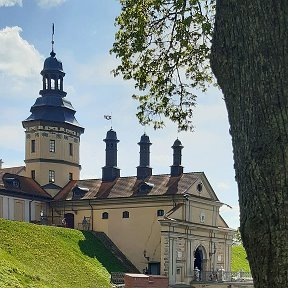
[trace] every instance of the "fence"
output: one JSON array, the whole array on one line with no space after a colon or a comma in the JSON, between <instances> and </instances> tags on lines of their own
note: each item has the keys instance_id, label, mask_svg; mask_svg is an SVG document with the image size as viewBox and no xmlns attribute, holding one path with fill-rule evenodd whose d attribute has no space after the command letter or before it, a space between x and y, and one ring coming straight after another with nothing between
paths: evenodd
<instances>
[{"instance_id":1,"label":"fence","mask_svg":"<svg viewBox=\"0 0 288 288\"><path fill-rule=\"evenodd\" d=\"M116 285L120 285L124 284L124 282L125 272L111 272L111 283Z\"/></svg>"},{"instance_id":2,"label":"fence","mask_svg":"<svg viewBox=\"0 0 288 288\"><path fill-rule=\"evenodd\" d=\"M227 272L223 270L211 271L200 271L196 268L194 271L194 277L193 282L247 282L251 282L254 280L253 279L250 272L245 272L241 271L235 272ZM124 287L124 280L125 272L111 272L111 283L114 284L114 287Z\"/></svg>"},{"instance_id":3,"label":"fence","mask_svg":"<svg viewBox=\"0 0 288 288\"><path fill-rule=\"evenodd\" d=\"M223 270L211 271L200 271L196 268L194 271L194 278L193 280L197 282L243 282L247 282L254 281L250 272L245 272L241 271L235 272L227 272Z\"/></svg>"}]
</instances>

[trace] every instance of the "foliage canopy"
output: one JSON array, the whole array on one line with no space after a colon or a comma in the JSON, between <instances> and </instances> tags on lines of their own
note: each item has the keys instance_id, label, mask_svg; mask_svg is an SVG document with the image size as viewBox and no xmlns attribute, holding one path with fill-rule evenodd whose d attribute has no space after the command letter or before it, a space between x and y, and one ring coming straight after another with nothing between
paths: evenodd
<instances>
[{"instance_id":1,"label":"foliage canopy","mask_svg":"<svg viewBox=\"0 0 288 288\"><path fill-rule=\"evenodd\" d=\"M119 28L111 52L121 59L121 64L113 70L114 76L121 74L124 79L132 79L136 82L135 87L141 91L141 95L133 95L139 102L137 117L142 125L153 124L154 128L162 127L164 123L161 116L165 116L178 124L180 130L192 129L192 110L196 103L196 96L197 90L203 91L207 90L207 85L213 81L209 60L215 8L215 0L143 0L139 1L129 0L121 0L122 12L116 19L116 24Z\"/></svg>"}]
</instances>

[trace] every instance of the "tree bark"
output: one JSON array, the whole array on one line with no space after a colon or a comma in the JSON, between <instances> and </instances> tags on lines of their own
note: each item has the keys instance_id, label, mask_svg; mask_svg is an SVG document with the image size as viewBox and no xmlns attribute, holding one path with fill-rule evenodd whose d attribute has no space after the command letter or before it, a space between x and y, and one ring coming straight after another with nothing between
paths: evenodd
<instances>
[{"instance_id":1,"label":"tree bark","mask_svg":"<svg viewBox=\"0 0 288 288\"><path fill-rule=\"evenodd\" d=\"M236 178L238 184L240 211L240 229L250 265L255 288L288 287L288 174L287 170L288 160L288 1L282 0L218 0L216 4L216 14L215 27L212 44L211 61L212 69L223 92L228 114L233 147Z\"/></svg>"}]
</instances>

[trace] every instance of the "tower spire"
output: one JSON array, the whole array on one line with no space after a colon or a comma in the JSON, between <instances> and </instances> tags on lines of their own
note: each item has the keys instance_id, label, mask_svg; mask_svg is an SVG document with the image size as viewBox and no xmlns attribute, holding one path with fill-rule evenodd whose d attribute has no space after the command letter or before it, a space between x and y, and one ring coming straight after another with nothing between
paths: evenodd
<instances>
[{"instance_id":1,"label":"tower spire","mask_svg":"<svg viewBox=\"0 0 288 288\"><path fill-rule=\"evenodd\" d=\"M52 47L52 50L50 54L53 58L55 55L56 55L54 51L54 23L52 23L52 39L51 43Z\"/></svg>"}]
</instances>

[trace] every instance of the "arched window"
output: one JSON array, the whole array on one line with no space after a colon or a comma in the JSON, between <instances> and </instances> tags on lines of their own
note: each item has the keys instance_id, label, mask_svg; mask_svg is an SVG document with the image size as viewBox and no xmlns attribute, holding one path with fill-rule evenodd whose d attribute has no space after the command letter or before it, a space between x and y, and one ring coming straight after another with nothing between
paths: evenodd
<instances>
[{"instance_id":1,"label":"arched window","mask_svg":"<svg viewBox=\"0 0 288 288\"><path fill-rule=\"evenodd\" d=\"M163 209L159 209L158 211L157 209L157 216L160 217L160 216L164 216L164 210Z\"/></svg>"},{"instance_id":2,"label":"arched window","mask_svg":"<svg viewBox=\"0 0 288 288\"><path fill-rule=\"evenodd\" d=\"M109 216L108 212L103 212L102 215L102 219L108 219Z\"/></svg>"},{"instance_id":3,"label":"arched window","mask_svg":"<svg viewBox=\"0 0 288 288\"><path fill-rule=\"evenodd\" d=\"M44 89L47 90L48 88L48 79L45 77L47 77L45 74L44 83Z\"/></svg>"},{"instance_id":4,"label":"arched window","mask_svg":"<svg viewBox=\"0 0 288 288\"><path fill-rule=\"evenodd\" d=\"M129 218L129 212L128 211L124 211L123 214L122 218Z\"/></svg>"}]
</instances>

